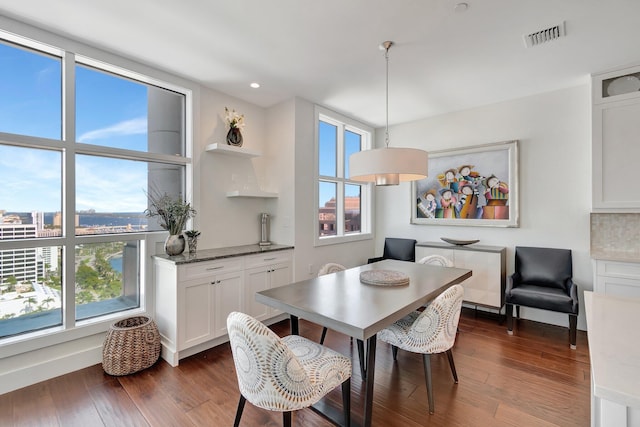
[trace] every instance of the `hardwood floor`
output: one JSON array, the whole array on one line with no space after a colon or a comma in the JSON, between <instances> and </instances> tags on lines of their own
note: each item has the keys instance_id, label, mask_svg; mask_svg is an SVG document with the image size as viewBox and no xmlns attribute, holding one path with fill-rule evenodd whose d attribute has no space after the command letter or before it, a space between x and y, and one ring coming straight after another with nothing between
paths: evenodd
<instances>
[{"instance_id":1,"label":"hardwood floor","mask_svg":"<svg viewBox=\"0 0 640 427\"><path fill-rule=\"evenodd\" d=\"M578 330L577 351L569 350L567 329L523 320L518 321L514 336L507 336L506 327L493 319L474 315L473 311L464 308L453 353L460 382L454 385L445 354L432 357L434 384L435 414L429 415L421 356L399 350L397 363L393 361L390 346L378 340L375 380L373 423L377 426L588 426L590 418L590 369L586 333ZM0 426L232 426L239 395L229 344L225 344L182 360L179 367L173 368L162 360L149 369L133 375L121 377L109 377L97 365L0 396ZM329 330L325 344L345 354L351 354L355 361L352 382L352 415L360 420L364 391L357 364L357 352L347 336ZM247 403L240 426L282 426L282 414L258 409ZM293 414L293 425L317 427L332 425L308 408ZM317 340L322 330L319 326L300 320L300 334ZM273 329L281 335L288 334L288 320L274 325ZM340 387L329 395L330 399L341 402Z\"/></svg>"}]
</instances>

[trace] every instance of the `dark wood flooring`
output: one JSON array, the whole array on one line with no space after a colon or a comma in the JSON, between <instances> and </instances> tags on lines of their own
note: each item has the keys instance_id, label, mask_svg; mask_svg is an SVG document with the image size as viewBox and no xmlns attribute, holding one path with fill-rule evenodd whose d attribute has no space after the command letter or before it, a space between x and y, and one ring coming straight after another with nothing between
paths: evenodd
<instances>
[{"instance_id":1,"label":"dark wood flooring","mask_svg":"<svg viewBox=\"0 0 640 427\"><path fill-rule=\"evenodd\" d=\"M586 332L578 331L577 351L569 350L567 329L523 320L518 321L514 337L507 335L505 326L494 319L475 315L473 311L464 309L460 321L458 337L453 352L460 382L454 385L445 355L433 356L435 415L428 415L426 389L420 355L399 351L398 362L393 362L389 345L378 340L375 382L373 420L374 426L588 426L590 418L590 370ZM179 367L173 368L162 360L149 369L133 375L121 377L109 376L97 365L0 396L0 426L232 426L239 394L229 345L225 344L182 360ZM247 403L240 426L282 426L282 414L258 409ZM357 350L348 337L329 330L325 344L357 360ZM352 411L358 419L362 413L363 387L356 361L352 382ZM327 426L332 425L308 408L294 413L293 424L299 426ZM300 320L301 335L318 340L321 330L319 326ZM272 326L281 335L288 334L288 320ZM340 387L329 395L330 399L341 402Z\"/></svg>"}]
</instances>

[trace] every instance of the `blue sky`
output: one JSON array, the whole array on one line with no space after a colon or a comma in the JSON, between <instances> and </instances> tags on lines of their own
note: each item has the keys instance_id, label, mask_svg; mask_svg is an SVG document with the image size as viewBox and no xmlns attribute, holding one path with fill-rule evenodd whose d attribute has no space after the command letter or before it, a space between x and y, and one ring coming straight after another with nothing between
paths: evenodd
<instances>
[{"instance_id":1,"label":"blue sky","mask_svg":"<svg viewBox=\"0 0 640 427\"><path fill-rule=\"evenodd\" d=\"M321 121L319 125L319 171L319 175L335 177L337 172L336 153L337 128L333 125ZM361 140L359 135L346 130L344 138L345 152L344 176L349 177L348 159L350 155L360 150L361 144ZM325 202L336 196L336 192L335 185L330 183L321 183L319 189L319 207L324 206ZM352 185L345 185L345 196L358 196L360 187Z\"/></svg>"},{"instance_id":2,"label":"blue sky","mask_svg":"<svg viewBox=\"0 0 640 427\"><path fill-rule=\"evenodd\" d=\"M60 58L44 55L0 43L0 132L40 137L57 140L61 139L62 91ZM76 69L76 133L78 141L97 145L146 151L147 145L147 89L145 85L78 65ZM0 146L0 174L2 181L0 188L0 208L9 211L61 211L61 157L60 152L7 146ZM99 212L142 211L146 208L146 195L147 165L140 162L99 158L91 156L78 156L76 160L76 197L78 210L94 209Z\"/></svg>"},{"instance_id":3,"label":"blue sky","mask_svg":"<svg viewBox=\"0 0 640 427\"><path fill-rule=\"evenodd\" d=\"M62 78L60 58L0 43L0 132L60 140L62 132ZM147 151L147 87L143 84L79 65L76 69L76 140L82 143ZM11 212L48 211L61 211L62 196L61 165L62 159L60 152L0 145L0 208ZM147 168L146 163L78 155L76 159L76 210L94 209L99 212L142 212L147 206L146 194ZM321 148L320 174L336 177L336 131L334 126L322 123L319 136ZM346 131L345 136L345 176L348 176L348 156L361 148L359 135ZM320 207L335 195L335 185L322 185L320 189ZM346 196L358 196L358 186L346 186Z\"/></svg>"}]
</instances>

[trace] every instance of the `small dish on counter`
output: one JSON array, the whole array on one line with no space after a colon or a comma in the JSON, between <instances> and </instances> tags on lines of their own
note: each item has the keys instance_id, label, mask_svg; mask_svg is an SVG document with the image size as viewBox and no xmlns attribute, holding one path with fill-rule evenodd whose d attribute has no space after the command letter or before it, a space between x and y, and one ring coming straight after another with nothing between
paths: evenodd
<instances>
[{"instance_id":1,"label":"small dish on counter","mask_svg":"<svg viewBox=\"0 0 640 427\"><path fill-rule=\"evenodd\" d=\"M442 237L441 238L444 242L459 246L463 246L473 244L479 242L479 240L478 239L468 240L460 240Z\"/></svg>"}]
</instances>

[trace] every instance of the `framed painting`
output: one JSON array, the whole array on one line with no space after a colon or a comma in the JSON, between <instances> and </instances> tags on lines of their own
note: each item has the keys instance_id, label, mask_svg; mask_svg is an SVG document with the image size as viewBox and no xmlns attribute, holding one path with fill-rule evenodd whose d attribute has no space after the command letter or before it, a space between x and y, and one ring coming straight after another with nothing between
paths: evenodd
<instances>
[{"instance_id":1,"label":"framed painting","mask_svg":"<svg viewBox=\"0 0 640 427\"><path fill-rule=\"evenodd\" d=\"M428 178L413 182L411 187L412 209L411 224L514 227L518 227L518 140L449 150L429 152Z\"/></svg>"}]
</instances>

